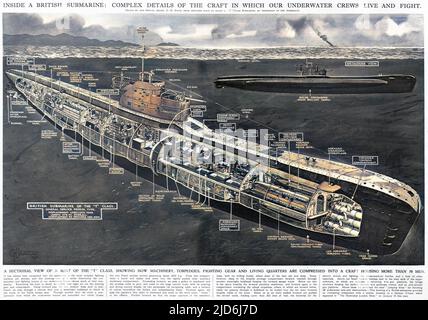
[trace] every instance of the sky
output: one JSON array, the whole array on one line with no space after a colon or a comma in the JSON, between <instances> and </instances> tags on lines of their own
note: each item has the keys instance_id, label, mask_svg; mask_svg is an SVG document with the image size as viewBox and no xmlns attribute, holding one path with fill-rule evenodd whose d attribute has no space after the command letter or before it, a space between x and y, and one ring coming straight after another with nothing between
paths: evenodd
<instances>
[{"instance_id":1,"label":"sky","mask_svg":"<svg viewBox=\"0 0 428 320\"><path fill-rule=\"evenodd\" d=\"M119 40L141 44L141 37L136 31L137 27L143 26L149 29L144 41L146 45L153 45L162 42L170 42L189 47L227 48L252 47L296 46L329 46L329 42L336 46L345 47L387 47L391 46L412 47L423 47L423 15L255 15L157 15L111 14L98 15L84 14L63 15L59 14L3 14L3 33L8 34L54 34L64 33L102 40Z\"/></svg>"}]
</instances>

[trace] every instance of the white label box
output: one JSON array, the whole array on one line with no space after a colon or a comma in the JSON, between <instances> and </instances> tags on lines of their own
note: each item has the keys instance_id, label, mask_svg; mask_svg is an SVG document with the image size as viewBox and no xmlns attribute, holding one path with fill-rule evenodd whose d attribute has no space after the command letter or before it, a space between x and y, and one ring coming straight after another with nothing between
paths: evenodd
<instances>
[{"instance_id":1,"label":"white label box","mask_svg":"<svg viewBox=\"0 0 428 320\"><path fill-rule=\"evenodd\" d=\"M80 154L81 152L81 143L77 142L63 142L63 151L62 149L63 154L72 154L70 155Z\"/></svg>"},{"instance_id":2,"label":"white label box","mask_svg":"<svg viewBox=\"0 0 428 320\"><path fill-rule=\"evenodd\" d=\"M118 203L114 202L27 202L27 210L42 210L42 220L102 220L102 216L103 210L118 210Z\"/></svg>"},{"instance_id":3,"label":"white label box","mask_svg":"<svg viewBox=\"0 0 428 320\"><path fill-rule=\"evenodd\" d=\"M236 219L220 219L219 222L219 231L240 231L240 220Z\"/></svg>"},{"instance_id":4,"label":"white label box","mask_svg":"<svg viewBox=\"0 0 428 320\"><path fill-rule=\"evenodd\" d=\"M304 140L304 137L303 132L280 132L279 135L279 141L295 141L295 142Z\"/></svg>"},{"instance_id":5,"label":"white label box","mask_svg":"<svg viewBox=\"0 0 428 320\"><path fill-rule=\"evenodd\" d=\"M353 156L352 157L352 164L355 165L377 165L379 164L379 160L378 156L364 155L355 155Z\"/></svg>"}]
</instances>

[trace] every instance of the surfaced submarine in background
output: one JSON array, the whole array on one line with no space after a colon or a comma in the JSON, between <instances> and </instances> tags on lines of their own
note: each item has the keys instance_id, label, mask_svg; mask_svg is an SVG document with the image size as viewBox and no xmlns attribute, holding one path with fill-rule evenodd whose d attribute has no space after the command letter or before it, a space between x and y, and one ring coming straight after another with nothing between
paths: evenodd
<instances>
[{"instance_id":1,"label":"surfaced submarine in background","mask_svg":"<svg viewBox=\"0 0 428 320\"><path fill-rule=\"evenodd\" d=\"M310 92L314 94L358 94L381 93L403 93L412 91L416 82L416 78L411 75L394 74L388 75L360 76L331 76L327 75L327 70L316 65L311 62L307 62L304 64L299 64L296 75L243 75L221 76L214 82L217 88L229 87L252 91L272 92L283 93L306 93Z\"/></svg>"}]
</instances>

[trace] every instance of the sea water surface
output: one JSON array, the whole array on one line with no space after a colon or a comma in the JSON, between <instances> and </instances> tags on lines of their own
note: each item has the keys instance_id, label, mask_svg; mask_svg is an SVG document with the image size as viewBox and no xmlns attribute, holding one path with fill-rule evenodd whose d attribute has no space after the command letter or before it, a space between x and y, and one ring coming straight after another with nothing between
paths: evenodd
<instances>
[{"instance_id":1,"label":"sea water surface","mask_svg":"<svg viewBox=\"0 0 428 320\"><path fill-rule=\"evenodd\" d=\"M133 46L125 47L105 47L91 46L85 47L63 46L54 47L50 46L4 46L4 55L12 55L51 58L67 58L65 57L84 58L96 57L101 58L137 58L143 56L147 58L180 59L205 60L248 59L299 59L303 57L311 59L423 59L423 48L417 47L413 48L407 47L285 47L251 48L196 48L176 46L159 46L146 48Z\"/></svg>"}]
</instances>

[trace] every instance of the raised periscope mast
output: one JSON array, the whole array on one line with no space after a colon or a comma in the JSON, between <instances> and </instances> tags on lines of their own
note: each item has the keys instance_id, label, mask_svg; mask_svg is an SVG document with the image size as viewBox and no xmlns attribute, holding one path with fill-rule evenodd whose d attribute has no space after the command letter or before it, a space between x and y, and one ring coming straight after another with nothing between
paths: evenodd
<instances>
[{"instance_id":1,"label":"raised periscope mast","mask_svg":"<svg viewBox=\"0 0 428 320\"><path fill-rule=\"evenodd\" d=\"M191 192L220 203L238 204L255 212L271 217L292 226L318 233L359 239L366 223L380 223L387 218L391 221L413 221L422 208L417 192L407 185L387 176L338 162L315 158L308 162L306 156L287 151L279 157L271 156L267 146L257 144L246 139L212 131L207 126L188 115L191 99L166 89L164 83L142 78L138 81L121 85L123 94L119 102L63 82L25 71L10 70L6 74L16 87L40 113L66 132L76 133L95 146L139 166L149 168L158 175L163 175ZM382 206L388 210L386 218L378 219L385 213L377 211L378 205L366 205L369 197L382 200ZM376 226L365 227L366 232L371 232L366 238L377 237L384 232L385 226L381 225L379 230L369 231ZM404 238L395 234L394 250L399 247ZM170 130L172 123L177 123L180 132ZM388 247L394 242L383 242ZM334 182L329 184L330 177Z\"/></svg>"}]
</instances>

